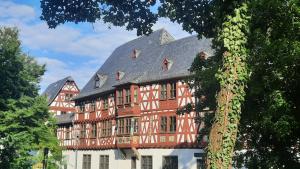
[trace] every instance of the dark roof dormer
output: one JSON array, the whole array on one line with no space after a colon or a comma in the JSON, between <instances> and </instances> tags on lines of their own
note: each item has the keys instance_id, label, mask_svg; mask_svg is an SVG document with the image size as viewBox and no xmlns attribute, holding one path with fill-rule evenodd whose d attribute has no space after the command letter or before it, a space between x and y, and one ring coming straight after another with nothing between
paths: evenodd
<instances>
[{"instance_id":1,"label":"dark roof dormer","mask_svg":"<svg viewBox=\"0 0 300 169\"><path fill-rule=\"evenodd\" d=\"M140 53L141 53L141 51L137 49L133 49L131 56L131 58L135 59L135 58L139 57Z\"/></svg>"},{"instance_id":2,"label":"dark roof dormer","mask_svg":"<svg viewBox=\"0 0 300 169\"><path fill-rule=\"evenodd\" d=\"M116 76L116 80L120 80L124 77L125 73L126 72L118 71L117 70Z\"/></svg>"},{"instance_id":3,"label":"dark roof dormer","mask_svg":"<svg viewBox=\"0 0 300 169\"><path fill-rule=\"evenodd\" d=\"M165 71L170 70L171 66L172 68L173 62L173 61L167 58L165 58L162 63L162 70L163 70Z\"/></svg>"},{"instance_id":4,"label":"dark roof dormer","mask_svg":"<svg viewBox=\"0 0 300 169\"><path fill-rule=\"evenodd\" d=\"M95 76L95 86L93 87L97 88L101 88L104 84L107 79L107 77L108 76L104 75L97 73Z\"/></svg>"}]
</instances>

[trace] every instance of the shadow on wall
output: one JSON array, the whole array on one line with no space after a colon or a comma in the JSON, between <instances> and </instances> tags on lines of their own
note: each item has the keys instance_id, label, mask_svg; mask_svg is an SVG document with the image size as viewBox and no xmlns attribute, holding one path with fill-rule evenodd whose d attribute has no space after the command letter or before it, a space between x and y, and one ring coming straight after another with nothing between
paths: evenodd
<instances>
[{"instance_id":1,"label":"shadow on wall","mask_svg":"<svg viewBox=\"0 0 300 169\"><path fill-rule=\"evenodd\" d=\"M168 151L168 149L164 152L160 152L161 149L156 149L154 148L150 150L151 152L146 153L142 153L143 149L136 150L144 155L149 156L147 155L153 156L153 169L166 169L162 167L164 163L170 163L174 162L171 160L170 162L170 156L177 156L178 158L178 169L204 169L204 152L203 148L181 148L183 147L187 147L185 142L176 146L175 149ZM115 159L115 160L119 160L121 161L126 160L130 160L133 158L131 157L136 157L136 151L135 151L131 149L119 149L114 151ZM138 157L136 163L140 163L136 166L140 166L141 162L141 157L140 155L138 160ZM169 162L165 161L164 157L169 157L168 161ZM167 154L166 151L169 152ZM171 168L173 167L175 166L171 166Z\"/></svg>"}]
</instances>

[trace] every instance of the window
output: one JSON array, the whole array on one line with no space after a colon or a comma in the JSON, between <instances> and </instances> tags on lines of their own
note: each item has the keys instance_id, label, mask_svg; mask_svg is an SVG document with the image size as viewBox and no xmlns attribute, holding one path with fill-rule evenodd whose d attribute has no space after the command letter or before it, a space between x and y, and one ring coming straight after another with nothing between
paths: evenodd
<instances>
[{"instance_id":1,"label":"window","mask_svg":"<svg viewBox=\"0 0 300 169\"><path fill-rule=\"evenodd\" d=\"M133 121L133 133L138 133L138 118L134 118Z\"/></svg>"},{"instance_id":2,"label":"window","mask_svg":"<svg viewBox=\"0 0 300 169\"><path fill-rule=\"evenodd\" d=\"M91 169L91 155L89 154L83 154L83 158L82 169Z\"/></svg>"},{"instance_id":3,"label":"window","mask_svg":"<svg viewBox=\"0 0 300 169\"><path fill-rule=\"evenodd\" d=\"M84 123L81 127L81 138L85 138L86 136L86 125Z\"/></svg>"},{"instance_id":4,"label":"window","mask_svg":"<svg viewBox=\"0 0 300 169\"><path fill-rule=\"evenodd\" d=\"M110 136L112 135L112 121L110 120L106 122L108 123L107 126L107 135Z\"/></svg>"},{"instance_id":5,"label":"window","mask_svg":"<svg viewBox=\"0 0 300 169\"><path fill-rule=\"evenodd\" d=\"M133 49L132 56L130 57L135 58L137 58L141 52L141 51L137 49Z\"/></svg>"},{"instance_id":6,"label":"window","mask_svg":"<svg viewBox=\"0 0 300 169\"><path fill-rule=\"evenodd\" d=\"M92 133L91 131L92 135L92 138L95 138L97 135L97 126L94 122L94 124L92 124Z\"/></svg>"},{"instance_id":7,"label":"window","mask_svg":"<svg viewBox=\"0 0 300 169\"><path fill-rule=\"evenodd\" d=\"M120 134L124 134L124 119L119 119L118 122L118 133Z\"/></svg>"},{"instance_id":8,"label":"window","mask_svg":"<svg viewBox=\"0 0 300 169\"><path fill-rule=\"evenodd\" d=\"M112 132L112 124L111 120L106 120L102 122L102 131L101 135L102 137L111 136Z\"/></svg>"},{"instance_id":9,"label":"window","mask_svg":"<svg viewBox=\"0 0 300 169\"><path fill-rule=\"evenodd\" d=\"M91 111L95 111L96 110L96 106L95 101L91 101L90 106Z\"/></svg>"},{"instance_id":10,"label":"window","mask_svg":"<svg viewBox=\"0 0 300 169\"><path fill-rule=\"evenodd\" d=\"M68 128L70 127L66 127L66 135L65 139L68 140L71 138L71 129Z\"/></svg>"},{"instance_id":11,"label":"window","mask_svg":"<svg viewBox=\"0 0 300 169\"><path fill-rule=\"evenodd\" d=\"M100 79L97 77L95 80L95 88L99 88L100 86Z\"/></svg>"},{"instance_id":12,"label":"window","mask_svg":"<svg viewBox=\"0 0 300 169\"><path fill-rule=\"evenodd\" d=\"M108 103L108 97L105 97L103 101L104 106L103 104L104 109L108 109L109 104Z\"/></svg>"},{"instance_id":13,"label":"window","mask_svg":"<svg viewBox=\"0 0 300 169\"><path fill-rule=\"evenodd\" d=\"M118 105L122 105L123 103L123 91L122 90L118 90L117 97L118 95L118 99L117 102L118 100Z\"/></svg>"},{"instance_id":14,"label":"window","mask_svg":"<svg viewBox=\"0 0 300 169\"><path fill-rule=\"evenodd\" d=\"M166 100L167 98L167 85L166 84L162 84L161 86L160 97L161 100Z\"/></svg>"},{"instance_id":15,"label":"window","mask_svg":"<svg viewBox=\"0 0 300 169\"><path fill-rule=\"evenodd\" d=\"M64 111L62 111L61 114L62 115L66 114L66 112Z\"/></svg>"},{"instance_id":16,"label":"window","mask_svg":"<svg viewBox=\"0 0 300 169\"><path fill-rule=\"evenodd\" d=\"M130 89L126 89L125 92L126 92L125 95L126 93L125 98L125 103L127 103L127 104L131 102L131 96Z\"/></svg>"},{"instance_id":17,"label":"window","mask_svg":"<svg viewBox=\"0 0 300 169\"><path fill-rule=\"evenodd\" d=\"M134 96L133 100L134 98L134 103L137 103L138 101L138 88L134 88Z\"/></svg>"},{"instance_id":18,"label":"window","mask_svg":"<svg viewBox=\"0 0 300 169\"><path fill-rule=\"evenodd\" d=\"M152 156L141 156L141 169L152 169Z\"/></svg>"},{"instance_id":19,"label":"window","mask_svg":"<svg viewBox=\"0 0 300 169\"><path fill-rule=\"evenodd\" d=\"M170 117L165 116L161 116L160 121L161 119L160 124L160 132L163 133L169 132L172 133L176 132L176 116L168 116ZM168 119L169 117L169 121Z\"/></svg>"},{"instance_id":20,"label":"window","mask_svg":"<svg viewBox=\"0 0 300 169\"><path fill-rule=\"evenodd\" d=\"M107 136L106 130L107 126L107 122L105 121L103 121L102 124L102 131L101 136L103 137Z\"/></svg>"},{"instance_id":21,"label":"window","mask_svg":"<svg viewBox=\"0 0 300 169\"><path fill-rule=\"evenodd\" d=\"M70 101L72 99L73 95L74 94L70 94L66 93L65 96L65 101Z\"/></svg>"},{"instance_id":22,"label":"window","mask_svg":"<svg viewBox=\"0 0 300 169\"><path fill-rule=\"evenodd\" d=\"M176 116L171 116L169 117L170 119L170 132L176 132Z\"/></svg>"},{"instance_id":23,"label":"window","mask_svg":"<svg viewBox=\"0 0 300 169\"><path fill-rule=\"evenodd\" d=\"M161 122L160 126L161 130L160 131L164 133L165 132L167 132L167 117L166 116L162 116L161 118Z\"/></svg>"},{"instance_id":24,"label":"window","mask_svg":"<svg viewBox=\"0 0 300 169\"><path fill-rule=\"evenodd\" d=\"M172 82L174 83L170 83L170 97L171 99L176 98L176 82Z\"/></svg>"},{"instance_id":25,"label":"window","mask_svg":"<svg viewBox=\"0 0 300 169\"><path fill-rule=\"evenodd\" d=\"M118 119L118 134L131 134L131 128L133 128L133 133L134 131L135 129L137 133L138 129L138 123L136 118L136 121L135 121L130 118L120 118L122 119Z\"/></svg>"},{"instance_id":26,"label":"window","mask_svg":"<svg viewBox=\"0 0 300 169\"><path fill-rule=\"evenodd\" d=\"M125 134L130 134L131 126L131 118L126 118L125 121L126 121L125 130Z\"/></svg>"},{"instance_id":27,"label":"window","mask_svg":"<svg viewBox=\"0 0 300 169\"><path fill-rule=\"evenodd\" d=\"M136 169L136 157L132 157L131 160L131 169Z\"/></svg>"},{"instance_id":28,"label":"window","mask_svg":"<svg viewBox=\"0 0 300 169\"><path fill-rule=\"evenodd\" d=\"M163 165L162 169L178 169L178 156L164 156L163 158L163 162L162 166Z\"/></svg>"},{"instance_id":29,"label":"window","mask_svg":"<svg viewBox=\"0 0 300 169\"><path fill-rule=\"evenodd\" d=\"M83 102L79 104L79 108L81 112L84 112L85 108L85 106L84 102Z\"/></svg>"},{"instance_id":30,"label":"window","mask_svg":"<svg viewBox=\"0 0 300 169\"><path fill-rule=\"evenodd\" d=\"M205 164L204 159L197 159L197 169L204 169L205 168Z\"/></svg>"},{"instance_id":31,"label":"window","mask_svg":"<svg viewBox=\"0 0 300 169\"><path fill-rule=\"evenodd\" d=\"M109 155L100 155L99 165L100 163L99 168L100 169L109 169Z\"/></svg>"}]
</instances>

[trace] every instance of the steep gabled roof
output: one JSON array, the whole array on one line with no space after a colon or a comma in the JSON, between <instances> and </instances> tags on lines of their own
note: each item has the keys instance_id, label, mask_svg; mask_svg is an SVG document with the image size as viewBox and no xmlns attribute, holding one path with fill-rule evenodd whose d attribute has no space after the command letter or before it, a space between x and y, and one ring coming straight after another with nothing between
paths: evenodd
<instances>
[{"instance_id":1,"label":"steep gabled roof","mask_svg":"<svg viewBox=\"0 0 300 169\"><path fill-rule=\"evenodd\" d=\"M46 89L42 94L43 95L47 96L48 105L50 105L58 94L63 87L66 82L69 81L74 81L72 77L71 76L67 76L69 77L64 78L53 83L49 85Z\"/></svg>"},{"instance_id":2,"label":"steep gabled roof","mask_svg":"<svg viewBox=\"0 0 300 169\"><path fill-rule=\"evenodd\" d=\"M144 36L128 42L116 48L110 56L96 73L91 78L81 91L81 93L74 99L78 99L105 92L112 90L116 86L128 83L141 83L188 76L189 72L188 70L192 63L197 53L204 51L210 56L214 53L211 47L211 39L204 39L198 40L197 36L192 36L182 39L176 40L164 29L159 29L148 36ZM94 77L98 74L107 75L105 83L99 88L95 88ZM167 71L162 69L162 64L165 59L172 61L172 66ZM121 80L116 80L116 73L119 71L124 72L124 76ZM132 59L132 52L135 50L139 50L139 57Z\"/></svg>"}]
</instances>

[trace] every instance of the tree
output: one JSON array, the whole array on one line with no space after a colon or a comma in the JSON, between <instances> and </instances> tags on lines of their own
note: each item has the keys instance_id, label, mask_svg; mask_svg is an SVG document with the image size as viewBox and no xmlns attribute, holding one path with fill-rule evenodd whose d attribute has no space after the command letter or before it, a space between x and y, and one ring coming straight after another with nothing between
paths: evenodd
<instances>
[{"instance_id":1,"label":"tree","mask_svg":"<svg viewBox=\"0 0 300 169\"><path fill-rule=\"evenodd\" d=\"M58 147L58 143L54 132L55 126L55 122L48 111L48 107L46 98L38 95L38 83L45 70L43 66L38 65L34 59L21 52L20 46L20 42L18 38L18 31L15 29L2 27L0 31L0 75L1 79L0 84L1 91L0 96L0 168L15 169L31 168L32 165L40 161L39 155L34 155L45 147L49 147L51 151L52 155L51 159L56 159L57 161L60 157L60 151ZM51 161L50 166L54 167L54 161Z\"/></svg>"},{"instance_id":2,"label":"tree","mask_svg":"<svg viewBox=\"0 0 300 169\"><path fill-rule=\"evenodd\" d=\"M299 109L299 75L300 57L299 59L300 21L299 14L300 4L294 1L277 1L261 0L252 2L250 8L252 15L252 19L249 25L249 39L247 47L250 53L247 61L251 74L246 91L245 104L243 107L237 146L235 148L235 167L240 167L244 165L248 168L300 168L299 153L299 130L300 126ZM218 63L215 57L205 59L201 56L197 56L194 61L190 70L193 74L188 80L189 84L193 87L197 89L195 93L197 97L206 96L197 106L215 108L216 106L214 96L218 90L219 85L216 79L213 75L217 72ZM205 122L205 126L211 126L211 114L208 114L200 120ZM201 85L201 89L196 87Z\"/></svg>"},{"instance_id":3,"label":"tree","mask_svg":"<svg viewBox=\"0 0 300 169\"><path fill-rule=\"evenodd\" d=\"M272 22L263 22L260 26L255 24L256 17L263 18L271 14L260 12L260 16L256 15L252 12L262 10L261 6L257 5L260 1L234 0L198 0L194 1L184 0L180 1L168 0L160 0L160 4L156 0L140 1L125 0L121 1L115 0L88 0L82 1L78 0L68 1L42 0L41 3L43 10L41 18L47 22L50 28L54 28L61 23L70 22L94 22L100 18L117 26L126 26L127 30L137 29L138 35L151 33L151 26L156 22L158 17L167 17L174 21L182 24L184 30L189 32L196 31L200 37L204 35L209 38L214 38L213 43L215 54L213 61L213 65L206 71L214 72L217 77L213 80L209 80L199 83L203 86L198 86L199 92L198 99L205 98L211 100L211 94L217 93L216 102L213 101L211 109L215 111L214 122L211 126L207 157L207 168L230 168L232 161L232 157L241 116L241 110L245 97L245 90L250 76L249 55L252 48L251 44L255 44L255 41L249 41L251 34L250 27L255 25L258 30L267 26ZM217 82L216 87L217 91L211 93L203 92L207 85L206 82ZM283 3L291 4L295 4L297 1L287 0ZM279 6L281 5L277 0L273 0L269 2ZM203 106L196 106L197 110L202 111ZM157 13L154 8L159 5Z\"/></svg>"},{"instance_id":4,"label":"tree","mask_svg":"<svg viewBox=\"0 0 300 169\"><path fill-rule=\"evenodd\" d=\"M236 149L239 150L247 148L249 150L237 156L237 160L245 164L249 168L300 168L299 146L300 134L300 92L300 32L300 1L273 1L261 0L254 3L255 7L252 12L255 19L250 27L251 37L249 44L251 58L249 60L251 75L247 91L245 104L241 120L241 127L238 142Z\"/></svg>"}]
</instances>

